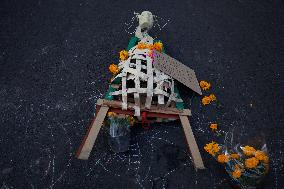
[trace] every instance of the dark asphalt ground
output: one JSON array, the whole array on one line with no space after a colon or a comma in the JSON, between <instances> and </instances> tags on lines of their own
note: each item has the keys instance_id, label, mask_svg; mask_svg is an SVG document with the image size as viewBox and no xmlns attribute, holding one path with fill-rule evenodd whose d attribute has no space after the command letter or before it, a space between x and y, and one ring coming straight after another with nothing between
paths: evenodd
<instances>
[{"instance_id":1,"label":"dark asphalt ground","mask_svg":"<svg viewBox=\"0 0 284 189\"><path fill-rule=\"evenodd\" d=\"M201 149L208 141L215 140L221 143L225 137L216 137L207 126L212 122L218 122L220 130L230 133L234 127L236 135L242 142L260 136L266 142L271 158L271 169L260 188L271 189L284 189L283 93L284 31L284 3L278 0L241 0L135 1L89 1L62 0L30 1L1 0L0 5L0 163L0 189L37 188L130 188L191 188L205 189L209 188L224 189L231 188L230 181L223 168ZM92 118L96 100L104 95L110 75L107 70L109 64L118 60L118 52L126 47L131 36L124 31L124 23L130 21L134 11L139 12L147 10L160 17L171 20L162 31L153 31L164 43L167 53L194 69L199 80L209 80L213 86L211 90L217 97L219 103L205 107L201 105L199 96L192 96L189 90L181 86L182 97L193 112L191 123L207 169L196 173L193 167L180 124L176 122L153 125L149 132L137 127L133 128L131 150L124 154L114 154L108 149L106 128L102 130L89 161L80 161L74 158L74 154L80 143Z\"/></svg>"}]
</instances>

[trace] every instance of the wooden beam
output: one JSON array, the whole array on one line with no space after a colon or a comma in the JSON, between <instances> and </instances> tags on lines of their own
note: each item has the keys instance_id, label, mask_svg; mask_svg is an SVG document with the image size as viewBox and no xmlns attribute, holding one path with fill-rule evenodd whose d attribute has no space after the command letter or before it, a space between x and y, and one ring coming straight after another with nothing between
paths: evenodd
<instances>
[{"instance_id":1,"label":"wooden beam","mask_svg":"<svg viewBox=\"0 0 284 189\"><path fill-rule=\"evenodd\" d=\"M169 114L161 113L153 112L149 111L148 113L147 111L147 117L153 117L162 118L166 118L179 119L179 115L177 114ZM109 111L112 112L119 114L131 115L133 116L135 115L135 111L133 110L123 110L120 108L110 108Z\"/></svg>"},{"instance_id":2,"label":"wooden beam","mask_svg":"<svg viewBox=\"0 0 284 189\"><path fill-rule=\"evenodd\" d=\"M79 159L86 160L88 159L93 147L99 132L107 113L109 109L109 107L107 106L101 106L95 118L90 126L90 127L79 149L76 154L76 157Z\"/></svg>"},{"instance_id":3,"label":"wooden beam","mask_svg":"<svg viewBox=\"0 0 284 189\"><path fill-rule=\"evenodd\" d=\"M191 112L189 109L185 109L181 110L175 108L169 107L161 107L153 106L152 104L151 109L148 109L143 106L141 106L141 111L152 112L166 114L173 114L180 115L191 116ZM111 101L103 99L98 99L97 104L98 105L103 105L108 106L114 108L121 108L122 106L122 102L120 101L115 101L113 100ZM128 103L128 109L130 110L134 110L134 108L135 104L131 103Z\"/></svg>"},{"instance_id":4,"label":"wooden beam","mask_svg":"<svg viewBox=\"0 0 284 189\"><path fill-rule=\"evenodd\" d=\"M181 122L186 138L191 155L193 159L193 164L194 162L195 169L205 169L202 158L201 157L199 149L192 131L192 129L190 125L189 120L187 116L179 115Z\"/></svg>"}]
</instances>

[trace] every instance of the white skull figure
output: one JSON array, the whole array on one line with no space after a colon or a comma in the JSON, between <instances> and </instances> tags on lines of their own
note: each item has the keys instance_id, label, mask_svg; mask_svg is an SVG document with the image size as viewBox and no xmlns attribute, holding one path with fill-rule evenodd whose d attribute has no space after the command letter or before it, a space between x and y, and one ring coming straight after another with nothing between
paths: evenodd
<instances>
[{"instance_id":1,"label":"white skull figure","mask_svg":"<svg viewBox=\"0 0 284 189\"><path fill-rule=\"evenodd\" d=\"M148 31L148 30L152 28L153 24L153 16L151 12L147 11L143 11L139 16L138 14L139 25L142 30L145 29Z\"/></svg>"},{"instance_id":2,"label":"white skull figure","mask_svg":"<svg viewBox=\"0 0 284 189\"><path fill-rule=\"evenodd\" d=\"M135 35L137 37L143 42L146 43L153 43L153 38L150 36L149 36L148 32L152 27L154 23L154 21L152 13L148 11L143 11L140 15L136 16L138 17L139 24L136 30Z\"/></svg>"}]
</instances>

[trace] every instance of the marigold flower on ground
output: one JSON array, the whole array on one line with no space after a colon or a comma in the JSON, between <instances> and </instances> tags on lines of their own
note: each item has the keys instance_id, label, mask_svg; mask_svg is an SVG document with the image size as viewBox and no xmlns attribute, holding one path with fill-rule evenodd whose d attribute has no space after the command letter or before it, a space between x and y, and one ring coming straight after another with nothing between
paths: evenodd
<instances>
[{"instance_id":1,"label":"marigold flower on ground","mask_svg":"<svg viewBox=\"0 0 284 189\"><path fill-rule=\"evenodd\" d=\"M109 70L112 74L117 75L115 74L119 73L120 70L119 69L117 65L113 64L112 63L109 67Z\"/></svg>"},{"instance_id":2,"label":"marigold flower on ground","mask_svg":"<svg viewBox=\"0 0 284 189\"><path fill-rule=\"evenodd\" d=\"M200 81L200 86L202 90L208 90L211 86L212 85L208 82L204 81Z\"/></svg>"},{"instance_id":3,"label":"marigold flower on ground","mask_svg":"<svg viewBox=\"0 0 284 189\"><path fill-rule=\"evenodd\" d=\"M216 96L214 94L210 94L209 97L211 100L211 102L216 100Z\"/></svg>"},{"instance_id":4,"label":"marigold flower on ground","mask_svg":"<svg viewBox=\"0 0 284 189\"><path fill-rule=\"evenodd\" d=\"M257 158L253 157L251 158L249 158L245 160L245 164L246 168L250 168L248 169L254 168L259 164L259 160Z\"/></svg>"},{"instance_id":5,"label":"marigold flower on ground","mask_svg":"<svg viewBox=\"0 0 284 189\"><path fill-rule=\"evenodd\" d=\"M211 103L211 102L216 100L216 96L213 94L208 95L210 96L204 96L202 99L202 103L203 105L207 105Z\"/></svg>"},{"instance_id":6,"label":"marigold flower on ground","mask_svg":"<svg viewBox=\"0 0 284 189\"><path fill-rule=\"evenodd\" d=\"M228 155L223 154L219 154L221 155L218 155L217 160L219 163L226 163L230 160L229 159Z\"/></svg>"},{"instance_id":7,"label":"marigold flower on ground","mask_svg":"<svg viewBox=\"0 0 284 189\"><path fill-rule=\"evenodd\" d=\"M215 122L213 125L213 122L210 126L210 129L211 127L212 131L216 131L217 129L217 124Z\"/></svg>"},{"instance_id":8,"label":"marigold flower on ground","mask_svg":"<svg viewBox=\"0 0 284 189\"><path fill-rule=\"evenodd\" d=\"M212 156L216 156L214 155L219 152L220 148L218 144L216 142L212 141L211 143L206 144L204 148L206 152L212 155Z\"/></svg>"},{"instance_id":9,"label":"marigold flower on ground","mask_svg":"<svg viewBox=\"0 0 284 189\"><path fill-rule=\"evenodd\" d=\"M256 152L255 148L254 148L250 146L246 146L242 148L243 153L247 156L251 156L254 155L255 151Z\"/></svg>"},{"instance_id":10,"label":"marigold flower on ground","mask_svg":"<svg viewBox=\"0 0 284 189\"><path fill-rule=\"evenodd\" d=\"M128 56L128 51L124 50L122 50L122 52L121 50L119 54L120 56L120 60L125 61L123 60L127 60L129 55Z\"/></svg>"},{"instance_id":11,"label":"marigold flower on ground","mask_svg":"<svg viewBox=\"0 0 284 189\"><path fill-rule=\"evenodd\" d=\"M230 154L230 157L233 159L239 159L240 158L239 154L235 153L231 153L233 154Z\"/></svg>"},{"instance_id":12,"label":"marigold flower on ground","mask_svg":"<svg viewBox=\"0 0 284 189\"><path fill-rule=\"evenodd\" d=\"M210 104L211 100L210 97L206 96L202 98L202 103L203 105L207 105Z\"/></svg>"},{"instance_id":13,"label":"marigold flower on ground","mask_svg":"<svg viewBox=\"0 0 284 189\"><path fill-rule=\"evenodd\" d=\"M268 163L269 162L269 158L263 151L257 150L255 153L255 157L259 160L265 162L263 163Z\"/></svg>"},{"instance_id":14,"label":"marigold flower on ground","mask_svg":"<svg viewBox=\"0 0 284 189\"><path fill-rule=\"evenodd\" d=\"M108 117L115 117L117 114L113 112L108 112L107 116L108 114Z\"/></svg>"}]
</instances>

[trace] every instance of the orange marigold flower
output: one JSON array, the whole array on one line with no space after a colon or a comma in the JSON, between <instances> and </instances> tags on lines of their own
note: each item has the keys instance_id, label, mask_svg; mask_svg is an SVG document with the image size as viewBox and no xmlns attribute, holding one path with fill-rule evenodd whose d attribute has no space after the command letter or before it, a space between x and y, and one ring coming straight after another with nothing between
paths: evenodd
<instances>
[{"instance_id":1,"label":"orange marigold flower","mask_svg":"<svg viewBox=\"0 0 284 189\"><path fill-rule=\"evenodd\" d=\"M207 105L211 103L211 102L216 100L216 96L213 94L208 95L210 96L204 96L202 99L202 103L203 105Z\"/></svg>"},{"instance_id":2,"label":"orange marigold flower","mask_svg":"<svg viewBox=\"0 0 284 189\"><path fill-rule=\"evenodd\" d=\"M212 155L212 156L216 156L214 155L219 152L220 148L218 144L216 142L212 141L211 143L206 144L204 148L206 152Z\"/></svg>"},{"instance_id":3,"label":"orange marigold flower","mask_svg":"<svg viewBox=\"0 0 284 189\"><path fill-rule=\"evenodd\" d=\"M229 159L228 155L223 154L219 154L221 155L218 155L217 160L219 163L226 163L230 160Z\"/></svg>"},{"instance_id":4,"label":"orange marigold flower","mask_svg":"<svg viewBox=\"0 0 284 189\"><path fill-rule=\"evenodd\" d=\"M144 49L148 48L148 45L144 43L138 43L137 48L138 49Z\"/></svg>"},{"instance_id":5,"label":"orange marigold flower","mask_svg":"<svg viewBox=\"0 0 284 189\"><path fill-rule=\"evenodd\" d=\"M148 44L147 47L147 49L152 50L156 49L155 48L154 44Z\"/></svg>"},{"instance_id":6,"label":"orange marigold flower","mask_svg":"<svg viewBox=\"0 0 284 189\"><path fill-rule=\"evenodd\" d=\"M236 164L234 168L236 169L232 172L232 177L236 179L240 178L243 171L243 169L241 165L237 164Z\"/></svg>"},{"instance_id":7,"label":"orange marigold flower","mask_svg":"<svg viewBox=\"0 0 284 189\"><path fill-rule=\"evenodd\" d=\"M216 100L216 96L214 94L210 94L209 97L211 100L211 102Z\"/></svg>"},{"instance_id":8,"label":"orange marigold flower","mask_svg":"<svg viewBox=\"0 0 284 189\"><path fill-rule=\"evenodd\" d=\"M211 131L216 131L217 129L217 124L216 123L212 123L210 126L210 128L213 130Z\"/></svg>"},{"instance_id":9,"label":"orange marigold flower","mask_svg":"<svg viewBox=\"0 0 284 189\"><path fill-rule=\"evenodd\" d=\"M158 51L161 52L163 47L163 44L160 42L156 42L153 44L153 48Z\"/></svg>"},{"instance_id":10,"label":"orange marigold flower","mask_svg":"<svg viewBox=\"0 0 284 189\"><path fill-rule=\"evenodd\" d=\"M239 169L235 169L232 173L232 177L236 179L240 178L242 173L243 172Z\"/></svg>"},{"instance_id":11,"label":"orange marigold flower","mask_svg":"<svg viewBox=\"0 0 284 189\"><path fill-rule=\"evenodd\" d=\"M239 159L240 158L239 154L235 153L231 153L233 154L230 154L230 157L233 159Z\"/></svg>"},{"instance_id":12,"label":"orange marigold flower","mask_svg":"<svg viewBox=\"0 0 284 189\"><path fill-rule=\"evenodd\" d=\"M202 99L202 104L204 105L206 105L210 104L211 100L210 97L206 96L205 95Z\"/></svg>"},{"instance_id":13,"label":"orange marigold flower","mask_svg":"<svg viewBox=\"0 0 284 189\"><path fill-rule=\"evenodd\" d=\"M211 86L212 85L208 82L204 81L200 81L200 86L202 90L208 90Z\"/></svg>"},{"instance_id":14,"label":"orange marigold flower","mask_svg":"<svg viewBox=\"0 0 284 189\"><path fill-rule=\"evenodd\" d=\"M250 168L248 169L254 168L259 164L259 160L257 158L253 157L251 158L249 158L245 160L245 164L246 168Z\"/></svg>"},{"instance_id":15,"label":"orange marigold flower","mask_svg":"<svg viewBox=\"0 0 284 189\"><path fill-rule=\"evenodd\" d=\"M123 61L128 59L129 55L128 56L128 51L124 50L123 50L119 52L120 60L122 60Z\"/></svg>"},{"instance_id":16,"label":"orange marigold flower","mask_svg":"<svg viewBox=\"0 0 284 189\"><path fill-rule=\"evenodd\" d=\"M120 70L119 69L117 65L113 64L112 63L109 67L109 70L112 74L117 75L115 74L119 73Z\"/></svg>"},{"instance_id":17,"label":"orange marigold flower","mask_svg":"<svg viewBox=\"0 0 284 189\"><path fill-rule=\"evenodd\" d=\"M255 151L256 152L255 148L254 148L250 146L246 146L242 148L243 153L247 156L251 156L254 155Z\"/></svg>"},{"instance_id":18,"label":"orange marigold flower","mask_svg":"<svg viewBox=\"0 0 284 189\"><path fill-rule=\"evenodd\" d=\"M135 122L135 118L133 116L130 116L129 115L128 120L131 126L132 125L133 126Z\"/></svg>"},{"instance_id":19,"label":"orange marigold flower","mask_svg":"<svg viewBox=\"0 0 284 189\"><path fill-rule=\"evenodd\" d=\"M265 162L263 163L268 163L269 162L269 158L263 151L257 150L255 153L255 157L259 160Z\"/></svg>"},{"instance_id":20,"label":"orange marigold flower","mask_svg":"<svg viewBox=\"0 0 284 189\"><path fill-rule=\"evenodd\" d=\"M108 112L107 116L108 114L108 117L115 117L117 114L113 112Z\"/></svg>"}]
</instances>

